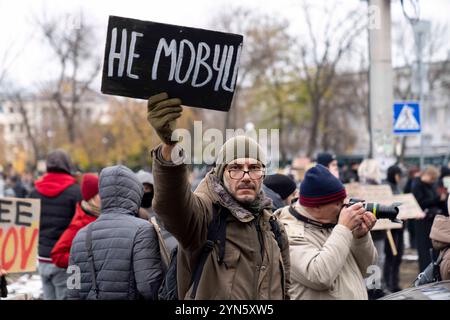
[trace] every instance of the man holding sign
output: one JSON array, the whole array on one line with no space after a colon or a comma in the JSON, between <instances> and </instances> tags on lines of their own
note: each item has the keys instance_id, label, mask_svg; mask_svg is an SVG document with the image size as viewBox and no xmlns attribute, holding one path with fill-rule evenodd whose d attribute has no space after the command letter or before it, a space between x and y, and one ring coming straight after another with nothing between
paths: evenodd
<instances>
[{"instance_id":1,"label":"man holding sign","mask_svg":"<svg viewBox=\"0 0 450 320\"><path fill-rule=\"evenodd\" d=\"M253 140L244 136L239 136L229 139L222 147L218 154L215 168L211 170L193 193L188 180L187 167L178 155L183 155L183 149L172 140L172 133L176 126L176 119L182 115L181 100L176 98L170 99L165 92L151 97L148 102L148 120L164 143L153 150L154 198L154 208L168 230L176 237L180 244L177 260L178 299L288 299L290 261L288 241L282 224L275 220L272 214L271 203L261 190L262 182L265 175L266 158L262 148Z\"/></svg>"}]
</instances>

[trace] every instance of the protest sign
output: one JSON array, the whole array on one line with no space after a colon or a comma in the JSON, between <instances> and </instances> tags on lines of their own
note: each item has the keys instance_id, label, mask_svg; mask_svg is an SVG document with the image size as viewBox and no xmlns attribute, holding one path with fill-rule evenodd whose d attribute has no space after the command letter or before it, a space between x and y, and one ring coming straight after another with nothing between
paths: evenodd
<instances>
[{"instance_id":1,"label":"protest sign","mask_svg":"<svg viewBox=\"0 0 450 320\"><path fill-rule=\"evenodd\" d=\"M345 185L346 191L349 198L355 198L361 200L365 200L365 202L373 202L382 204L387 205L391 204L393 194L389 185L366 185L358 183L351 183Z\"/></svg>"},{"instance_id":2,"label":"protest sign","mask_svg":"<svg viewBox=\"0 0 450 320\"><path fill-rule=\"evenodd\" d=\"M411 219L421 219L425 217L425 214L416 200L413 194L409 193L407 194L393 195L392 201L395 203L402 203L399 207L400 211L397 218L402 220Z\"/></svg>"},{"instance_id":3,"label":"protest sign","mask_svg":"<svg viewBox=\"0 0 450 320\"><path fill-rule=\"evenodd\" d=\"M9 273L22 272L31 272L36 270L36 261L39 229L40 209L40 199L5 198L0 198L0 266Z\"/></svg>"},{"instance_id":4,"label":"protest sign","mask_svg":"<svg viewBox=\"0 0 450 320\"><path fill-rule=\"evenodd\" d=\"M103 93L144 99L161 92L167 92L170 98L180 98L183 105L223 111L228 111L231 105L236 85L239 63L243 42L243 36L235 34L144 21L114 16L110 16L108 26L103 69L102 88Z\"/></svg>"}]
</instances>

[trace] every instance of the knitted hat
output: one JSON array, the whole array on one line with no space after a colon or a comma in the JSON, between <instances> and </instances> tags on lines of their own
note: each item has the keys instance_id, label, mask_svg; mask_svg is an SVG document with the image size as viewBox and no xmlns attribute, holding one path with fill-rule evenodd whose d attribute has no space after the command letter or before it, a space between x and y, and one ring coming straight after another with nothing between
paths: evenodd
<instances>
[{"instance_id":1,"label":"knitted hat","mask_svg":"<svg viewBox=\"0 0 450 320\"><path fill-rule=\"evenodd\" d=\"M266 157L265 153L258 143L250 137L241 135L242 136L236 136L227 140L221 148L216 159L216 164L215 171L217 176L222 180L223 176L224 170L227 164L234 160L241 158L250 158L255 159L259 161L266 167Z\"/></svg>"},{"instance_id":2,"label":"knitted hat","mask_svg":"<svg viewBox=\"0 0 450 320\"><path fill-rule=\"evenodd\" d=\"M333 161L336 160L335 154L334 156L333 154L326 152L321 152L323 153L319 153L317 156L316 162L326 167Z\"/></svg>"},{"instance_id":3,"label":"knitted hat","mask_svg":"<svg viewBox=\"0 0 450 320\"><path fill-rule=\"evenodd\" d=\"M83 200L87 201L91 199L99 193L99 179L97 175L88 173L83 175L81 186L81 191L83 199Z\"/></svg>"},{"instance_id":4,"label":"knitted hat","mask_svg":"<svg viewBox=\"0 0 450 320\"><path fill-rule=\"evenodd\" d=\"M289 177L282 174L274 174L266 177L263 183L269 188L277 193L284 200L294 192L296 188L296 183L290 178Z\"/></svg>"},{"instance_id":5,"label":"knitted hat","mask_svg":"<svg viewBox=\"0 0 450 320\"><path fill-rule=\"evenodd\" d=\"M311 168L306 172L305 177L300 186L300 204L306 207L313 207L330 203L347 198L345 188L341 182L325 167L322 165L318 164Z\"/></svg>"}]
</instances>

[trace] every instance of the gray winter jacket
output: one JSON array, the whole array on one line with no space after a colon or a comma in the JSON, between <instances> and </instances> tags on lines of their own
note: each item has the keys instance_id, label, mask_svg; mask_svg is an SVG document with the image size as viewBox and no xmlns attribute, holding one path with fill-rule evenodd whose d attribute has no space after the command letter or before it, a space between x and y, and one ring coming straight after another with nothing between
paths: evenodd
<instances>
[{"instance_id":1,"label":"gray winter jacket","mask_svg":"<svg viewBox=\"0 0 450 320\"><path fill-rule=\"evenodd\" d=\"M162 268L158 240L152 225L147 221L136 217L143 193L143 188L133 172L125 166L114 166L103 169L99 178L99 192L101 199L101 215L92 225L92 248L95 264L96 281L99 291L99 299L105 300L152 299L156 299L158 290L162 280ZM77 273L77 267L74 272L68 283L75 288L69 288L68 293L69 299L96 299L92 282L91 266L88 257L85 240L87 228L86 226L77 233L72 245L69 263L69 268L74 265L79 267L81 277L80 286L76 287L76 281L71 281Z\"/></svg>"}]
</instances>

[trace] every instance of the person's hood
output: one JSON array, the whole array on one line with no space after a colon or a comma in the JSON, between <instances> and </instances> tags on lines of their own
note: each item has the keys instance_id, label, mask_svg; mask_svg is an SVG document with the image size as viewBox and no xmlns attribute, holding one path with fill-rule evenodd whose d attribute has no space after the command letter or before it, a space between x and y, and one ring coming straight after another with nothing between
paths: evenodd
<instances>
[{"instance_id":1,"label":"person's hood","mask_svg":"<svg viewBox=\"0 0 450 320\"><path fill-rule=\"evenodd\" d=\"M450 244L450 217L445 216L441 215L436 215L436 216L433 222L432 228L430 234L430 238L433 240L444 243L449 244Z\"/></svg>"},{"instance_id":2,"label":"person's hood","mask_svg":"<svg viewBox=\"0 0 450 320\"><path fill-rule=\"evenodd\" d=\"M122 165L118 165L105 168L101 171L99 179L99 193L101 200L101 214L114 213L128 214L131 215L136 216L144 193L142 184L139 181L135 173L128 168Z\"/></svg>"},{"instance_id":3,"label":"person's hood","mask_svg":"<svg viewBox=\"0 0 450 320\"><path fill-rule=\"evenodd\" d=\"M35 187L38 192L43 195L47 197L55 197L62 193L66 189L70 186L76 183L75 178L68 174L64 173L59 173L51 172L46 174L40 179L35 182Z\"/></svg>"},{"instance_id":4,"label":"person's hood","mask_svg":"<svg viewBox=\"0 0 450 320\"><path fill-rule=\"evenodd\" d=\"M47 158L46 164L47 172L61 172L69 174L73 171L74 171L74 167L71 161L70 156L64 151L59 149L50 153Z\"/></svg>"}]
</instances>

